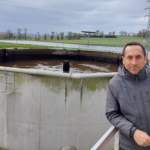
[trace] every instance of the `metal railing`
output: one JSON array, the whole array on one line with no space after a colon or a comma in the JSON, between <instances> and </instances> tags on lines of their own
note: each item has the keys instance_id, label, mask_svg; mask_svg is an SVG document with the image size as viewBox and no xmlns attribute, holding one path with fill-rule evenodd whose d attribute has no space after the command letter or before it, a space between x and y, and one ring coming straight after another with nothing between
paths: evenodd
<instances>
[{"instance_id":1,"label":"metal railing","mask_svg":"<svg viewBox=\"0 0 150 150\"><path fill-rule=\"evenodd\" d=\"M30 74L39 75L52 76L59 77L63 77L73 79L78 79L91 78L95 78L108 77L112 77L116 75L117 73L118 72L108 73L92 73L88 74L74 73L65 73L50 71L41 70L33 69L24 69L9 67L0 67L0 71L16 72Z\"/></svg>"},{"instance_id":2,"label":"metal railing","mask_svg":"<svg viewBox=\"0 0 150 150\"><path fill-rule=\"evenodd\" d=\"M4 72L4 73L0 75L1 78L2 76L3 80L0 80L0 86L4 87L3 88L2 92L1 90L0 93L6 94L10 94L14 92L15 90L15 74L13 72L9 72L9 73L5 71Z\"/></svg>"},{"instance_id":3,"label":"metal railing","mask_svg":"<svg viewBox=\"0 0 150 150\"><path fill-rule=\"evenodd\" d=\"M92 150L103 150L104 148L112 138L115 134L114 148L114 150L119 150L119 135L116 128L113 126L111 126L108 130L100 139L91 149Z\"/></svg>"}]
</instances>

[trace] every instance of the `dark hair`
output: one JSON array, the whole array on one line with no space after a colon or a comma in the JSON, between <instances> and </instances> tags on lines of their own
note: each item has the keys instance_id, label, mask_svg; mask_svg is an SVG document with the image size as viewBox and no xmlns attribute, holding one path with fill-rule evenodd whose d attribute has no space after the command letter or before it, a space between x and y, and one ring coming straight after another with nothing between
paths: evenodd
<instances>
[{"instance_id":1,"label":"dark hair","mask_svg":"<svg viewBox=\"0 0 150 150\"><path fill-rule=\"evenodd\" d=\"M129 42L131 43L127 43L124 48L122 54L122 56L124 56L126 47L128 46L137 45L141 47L143 51L144 56L146 56L146 51L144 47L139 43L137 42Z\"/></svg>"}]
</instances>

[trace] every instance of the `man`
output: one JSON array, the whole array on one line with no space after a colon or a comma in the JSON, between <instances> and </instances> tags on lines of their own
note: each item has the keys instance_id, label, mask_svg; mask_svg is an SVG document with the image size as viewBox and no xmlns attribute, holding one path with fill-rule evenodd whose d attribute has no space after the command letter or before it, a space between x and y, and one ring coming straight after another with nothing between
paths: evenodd
<instances>
[{"instance_id":1,"label":"man","mask_svg":"<svg viewBox=\"0 0 150 150\"><path fill-rule=\"evenodd\" d=\"M144 48L141 44L134 42L126 44L123 50L123 57L122 55L123 64L119 67L117 75L114 76L109 83L107 95L106 110L106 114L107 118L119 131L119 140L120 150L150 150L150 67L146 65L147 59L146 53Z\"/></svg>"}]
</instances>

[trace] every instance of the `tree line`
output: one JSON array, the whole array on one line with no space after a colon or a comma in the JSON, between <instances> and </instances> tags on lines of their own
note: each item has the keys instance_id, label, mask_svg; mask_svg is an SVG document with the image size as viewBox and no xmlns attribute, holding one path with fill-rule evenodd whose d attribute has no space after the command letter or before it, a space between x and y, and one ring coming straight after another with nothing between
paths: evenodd
<instances>
[{"instance_id":1,"label":"tree line","mask_svg":"<svg viewBox=\"0 0 150 150\"><path fill-rule=\"evenodd\" d=\"M40 34L40 32L36 32L38 33L34 35L28 35L27 32L27 28L24 28L23 30L20 28L17 29L17 34L15 34L9 29L4 33L0 34L0 38L5 39L18 38L19 40L23 39L27 40L28 39L32 40L33 39L39 41L42 37L45 41L49 39L53 40L54 38L54 37L58 40L62 39L63 41L64 37L68 38L68 40L81 39L79 38L84 37L88 36L88 34L84 33L85 34L76 33L70 32L72 31L67 32L66 37L64 32L56 33L53 31L50 33L52 34L46 33L43 35ZM148 30L144 29L141 30L137 33L129 33L125 31L123 31L123 30L118 33L122 36L130 36L141 37L145 38L150 36L150 32ZM104 31L102 31L96 30L95 33L89 35L95 36L102 36L104 35ZM109 36L113 36L115 35L115 31L113 31L108 33Z\"/></svg>"},{"instance_id":2,"label":"tree line","mask_svg":"<svg viewBox=\"0 0 150 150\"><path fill-rule=\"evenodd\" d=\"M34 35L27 35L27 28L25 28L22 30L23 29L19 28L17 30L17 34L14 34L9 28L4 34L3 32L0 36L0 38L5 39L18 38L19 40L23 39L27 40L28 39L32 40L33 39L39 41L42 37L45 40L49 39L53 40L54 38L54 36L57 40L61 40L59 39L63 40L65 35L65 33L64 32L56 33L53 31L50 33L52 34L46 33L43 35L40 34L40 32L36 32L38 33ZM82 34L76 33L74 33L69 31L66 36L69 40L76 39L80 39L81 35ZM23 31L23 34L22 32Z\"/></svg>"},{"instance_id":3,"label":"tree line","mask_svg":"<svg viewBox=\"0 0 150 150\"><path fill-rule=\"evenodd\" d=\"M118 33L122 36L129 36L140 37L145 38L150 36L150 31L146 30L147 29L143 29L141 30L137 33L131 32L133 33L129 33L125 31L121 31Z\"/></svg>"}]
</instances>

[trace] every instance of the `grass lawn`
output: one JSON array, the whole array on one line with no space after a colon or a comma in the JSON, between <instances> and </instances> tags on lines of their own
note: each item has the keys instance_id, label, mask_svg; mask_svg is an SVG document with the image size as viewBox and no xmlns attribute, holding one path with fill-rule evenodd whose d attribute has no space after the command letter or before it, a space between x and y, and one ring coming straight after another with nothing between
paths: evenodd
<instances>
[{"instance_id":1,"label":"grass lawn","mask_svg":"<svg viewBox=\"0 0 150 150\"><path fill-rule=\"evenodd\" d=\"M96 45L111 46L124 47L126 43L131 42L137 42L141 43L144 47L147 47L145 43L143 41L145 40L142 38L137 37L121 36L117 36L117 38L90 38L90 45ZM69 39L65 37L64 40L57 40L55 37L52 41L49 37L46 41L42 38L39 40L42 42L48 42L61 43L78 44L83 44L87 45L87 37L82 37L81 39L67 40ZM39 47L43 48L45 47L46 48L53 48L49 46L37 46L29 45L17 44L20 45L19 47L23 47L22 46L28 48L41 48ZM0 43L0 48L5 48L1 46L5 43ZM29 39L26 40L30 41L36 41L32 38L31 40ZM13 40L17 40L15 39L10 39ZM15 47L17 46L14 43ZM24 40L23 38L22 40Z\"/></svg>"},{"instance_id":2,"label":"grass lawn","mask_svg":"<svg viewBox=\"0 0 150 150\"><path fill-rule=\"evenodd\" d=\"M7 48L24 48L39 49L48 49L52 48L59 49L64 49L64 47L59 47L47 46L37 45L23 44L10 43L0 42L0 49ZM90 49L92 50L88 49L81 49L79 50L93 51L98 51L96 50L94 50ZM77 50L77 48L67 48L73 50ZM98 50L100 51L101 51L103 50Z\"/></svg>"},{"instance_id":3,"label":"grass lawn","mask_svg":"<svg viewBox=\"0 0 150 150\"><path fill-rule=\"evenodd\" d=\"M26 44L22 44L10 43L0 42L0 48L26 48L39 49L37 48L42 49L54 48L58 48L59 47L46 46L34 45Z\"/></svg>"}]
</instances>

